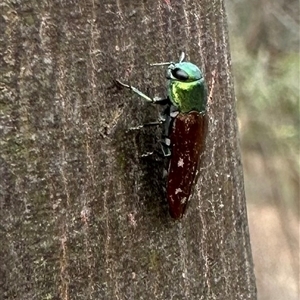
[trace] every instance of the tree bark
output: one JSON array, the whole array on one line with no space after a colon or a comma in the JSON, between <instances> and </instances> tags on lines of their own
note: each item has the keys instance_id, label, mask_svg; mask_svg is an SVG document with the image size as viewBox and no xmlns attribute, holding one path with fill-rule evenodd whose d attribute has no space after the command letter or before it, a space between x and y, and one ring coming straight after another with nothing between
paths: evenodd
<instances>
[{"instance_id":1,"label":"tree bark","mask_svg":"<svg viewBox=\"0 0 300 300\"><path fill-rule=\"evenodd\" d=\"M0 174L1 178L0 221L1 260L0 291L5 299L257 299L247 219L242 169L237 136L237 126L225 10L223 0L172 1L169 7L165 1L92 0L88 1L4 1L2 5L1 30L1 151ZM112 83L117 78L130 83L151 95L166 95L164 67L148 67L148 62L176 61L182 50L204 71L209 93L209 130L198 183L188 211L181 221L175 222L170 218L163 191L162 166L158 160L141 158L141 154L154 149L160 129L128 132L129 127L155 120L158 113L157 109L125 91L118 91Z\"/></svg>"}]
</instances>

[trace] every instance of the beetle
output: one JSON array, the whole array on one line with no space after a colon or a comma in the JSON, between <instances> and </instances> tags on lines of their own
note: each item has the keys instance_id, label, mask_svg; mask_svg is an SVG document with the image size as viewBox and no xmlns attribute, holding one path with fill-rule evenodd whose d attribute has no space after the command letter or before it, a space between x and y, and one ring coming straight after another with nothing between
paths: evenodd
<instances>
[{"instance_id":1,"label":"beetle","mask_svg":"<svg viewBox=\"0 0 300 300\"><path fill-rule=\"evenodd\" d=\"M184 214L198 176L198 167L200 162L200 158L205 148L205 142L208 126L207 111L207 90L203 74L199 68L193 63L184 61L185 56L183 51L178 63L168 62L151 64L151 66L163 66L168 65L166 77L167 79L167 98L151 98L136 88L117 80L116 83L120 86L130 90L148 102L165 106L157 122L153 122L136 127L133 129L139 129L146 126L153 125L162 125L162 138L160 142L163 155L168 159L166 192L171 217L175 219L180 219Z\"/></svg>"}]
</instances>

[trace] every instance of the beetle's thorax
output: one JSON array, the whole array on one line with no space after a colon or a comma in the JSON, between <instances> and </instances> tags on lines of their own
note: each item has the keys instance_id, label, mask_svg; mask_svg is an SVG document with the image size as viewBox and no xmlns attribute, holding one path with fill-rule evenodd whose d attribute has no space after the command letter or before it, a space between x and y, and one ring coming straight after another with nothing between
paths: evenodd
<instances>
[{"instance_id":1,"label":"beetle's thorax","mask_svg":"<svg viewBox=\"0 0 300 300\"><path fill-rule=\"evenodd\" d=\"M172 104L177 107L179 111L183 113L187 113L194 110L194 111L203 112L205 111L206 102L204 80L203 78L195 81L189 82L185 82L174 80L169 80L168 85L168 96Z\"/></svg>"}]
</instances>

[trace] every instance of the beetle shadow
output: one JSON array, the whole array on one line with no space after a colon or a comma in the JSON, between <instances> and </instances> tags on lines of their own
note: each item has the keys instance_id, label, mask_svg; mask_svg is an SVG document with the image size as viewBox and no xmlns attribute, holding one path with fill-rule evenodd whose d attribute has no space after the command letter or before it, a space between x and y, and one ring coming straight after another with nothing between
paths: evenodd
<instances>
[{"instance_id":1,"label":"beetle shadow","mask_svg":"<svg viewBox=\"0 0 300 300\"><path fill-rule=\"evenodd\" d=\"M132 199L139 199L140 203L132 204L140 206L141 214L145 216L149 216L155 223L170 219L166 197L165 187L166 185L166 180L163 176L167 162L161 153L159 138L161 134L161 127L147 127L136 130L132 130L123 123L127 122L120 120L113 135L112 142L115 149L115 153L118 176L123 182L123 186L127 195L132 195ZM153 116L153 109L152 112L145 109L139 118L146 120ZM131 120L131 124L138 124L139 120Z\"/></svg>"},{"instance_id":2,"label":"beetle shadow","mask_svg":"<svg viewBox=\"0 0 300 300\"><path fill-rule=\"evenodd\" d=\"M169 218L168 207L166 199L166 178L164 178L164 171L167 165L167 160L163 156L159 142L159 138L161 134L161 127L159 126L152 128L144 128L135 135L136 143L138 146L138 165L141 172L141 180L140 184L141 196L144 200L145 209L152 214L154 218L163 219Z\"/></svg>"},{"instance_id":3,"label":"beetle shadow","mask_svg":"<svg viewBox=\"0 0 300 300\"><path fill-rule=\"evenodd\" d=\"M143 195L147 211L152 212L156 218L160 219L164 219L169 218L169 216L166 193L166 178L163 176L166 165L166 159L162 157L159 153L160 149L156 149L152 155L147 157L141 156L139 159L139 164L141 168L142 173L141 190L143 191Z\"/></svg>"}]
</instances>

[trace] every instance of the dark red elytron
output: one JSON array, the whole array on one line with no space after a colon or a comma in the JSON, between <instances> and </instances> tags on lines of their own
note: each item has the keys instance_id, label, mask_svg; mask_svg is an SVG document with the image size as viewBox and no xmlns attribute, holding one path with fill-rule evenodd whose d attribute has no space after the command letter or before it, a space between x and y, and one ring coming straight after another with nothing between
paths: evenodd
<instances>
[{"instance_id":1,"label":"dark red elytron","mask_svg":"<svg viewBox=\"0 0 300 300\"><path fill-rule=\"evenodd\" d=\"M195 111L191 112L186 114L179 113L174 120L170 136L171 146L171 157L169 165L167 184L167 199L171 216L175 219L181 218L185 212L190 197L197 177L198 167L202 153L205 147L205 140L208 123L206 114L200 114Z\"/></svg>"}]
</instances>

